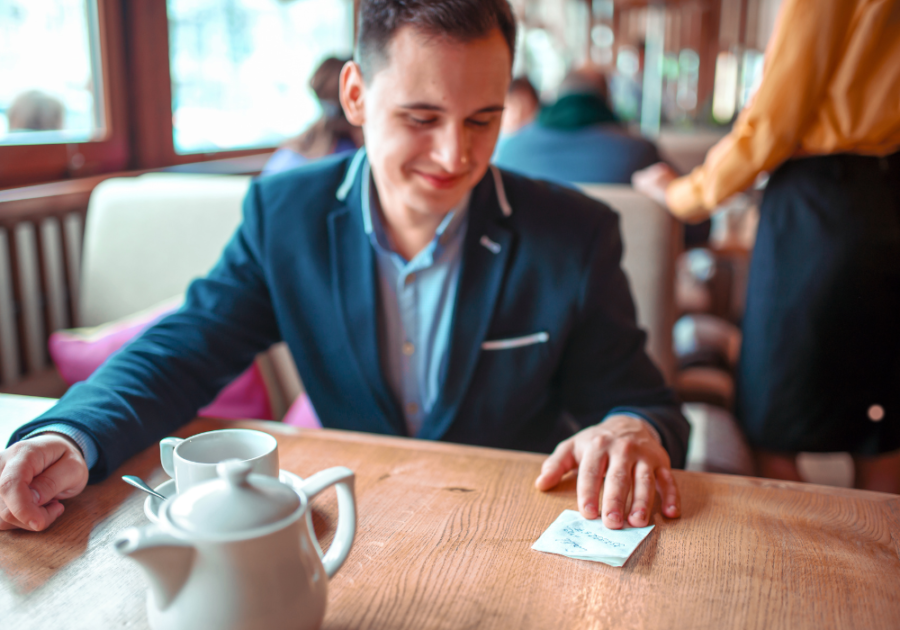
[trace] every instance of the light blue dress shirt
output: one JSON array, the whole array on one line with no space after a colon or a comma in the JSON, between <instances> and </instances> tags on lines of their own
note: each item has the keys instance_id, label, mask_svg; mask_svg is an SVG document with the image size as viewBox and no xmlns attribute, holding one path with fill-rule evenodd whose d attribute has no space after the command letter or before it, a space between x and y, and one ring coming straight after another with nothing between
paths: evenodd
<instances>
[{"instance_id":1,"label":"light blue dress shirt","mask_svg":"<svg viewBox=\"0 0 900 630\"><path fill-rule=\"evenodd\" d=\"M409 261L394 251L382 221L379 201L367 160L363 166L363 180L370 183L363 188L362 208L364 225L375 252L378 273L379 347L382 369L388 386L402 410L409 435L416 436L438 397L446 369L452 320L461 266L463 245L468 221L469 194L440 223L431 242Z\"/></svg>"}]
</instances>

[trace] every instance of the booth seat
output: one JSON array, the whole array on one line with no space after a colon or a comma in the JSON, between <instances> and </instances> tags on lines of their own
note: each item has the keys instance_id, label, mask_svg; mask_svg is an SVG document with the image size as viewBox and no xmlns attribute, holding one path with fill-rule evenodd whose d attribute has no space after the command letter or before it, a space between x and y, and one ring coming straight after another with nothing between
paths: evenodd
<instances>
[{"instance_id":1,"label":"booth seat","mask_svg":"<svg viewBox=\"0 0 900 630\"><path fill-rule=\"evenodd\" d=\"M655 140L661 156L669 164L682 173L686 174L704 162L707 152L727 133L727 129L702 129L680 130L668 128L663 128Z\"/></svg>"}]
</instances>

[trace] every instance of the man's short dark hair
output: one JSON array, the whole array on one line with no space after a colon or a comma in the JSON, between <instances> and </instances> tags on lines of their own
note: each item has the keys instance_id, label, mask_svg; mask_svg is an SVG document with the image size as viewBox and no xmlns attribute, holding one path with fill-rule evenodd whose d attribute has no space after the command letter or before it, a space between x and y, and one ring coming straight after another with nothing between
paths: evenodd
<instances>
[{"instance_id":1,"label":"man's short dark hair","mask_svg":"<svg viewBox=\"0 0 900 630\"><path fill-rule=\"evenodd\" d=\"M355 59L360 66L364 77L368 80L387 63L388 45L398 30L405 26L411 26L425 36L467 42L488 36L495 28L500 30L510 50L510 59L514 59L516 36L516 23L508 0L363 0L360 4Z\"/></svg>"}]
</instances>

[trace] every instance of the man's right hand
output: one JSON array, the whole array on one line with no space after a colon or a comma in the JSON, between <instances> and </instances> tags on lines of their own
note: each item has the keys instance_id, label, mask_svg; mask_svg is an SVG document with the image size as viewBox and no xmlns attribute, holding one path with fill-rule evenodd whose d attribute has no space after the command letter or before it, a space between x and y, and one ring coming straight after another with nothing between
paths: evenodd
<instances>
[{"instance_id":1,"label":"man's right hand","mask_svg":"<svg viewBox=\"0 0 900 630\"><path fill-rule=\"evenodd\" d=\"M63 513L64 508L60 500L74 497L83 490L88 481L88 469L80 450L74 442L60 434L48 433L18 442L0 453L0 531L19 528L35 531L44 530Z\"/></svg>"}]
</instances>

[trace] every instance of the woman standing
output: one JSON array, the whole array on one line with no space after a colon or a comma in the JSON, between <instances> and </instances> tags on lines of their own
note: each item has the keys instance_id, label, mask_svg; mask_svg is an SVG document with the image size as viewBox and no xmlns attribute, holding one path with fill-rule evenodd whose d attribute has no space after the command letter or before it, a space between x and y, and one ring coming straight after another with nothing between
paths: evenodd
<instances>
[{"instance_id":1,"label":"woman standing","mask_svg":"<svg viewBox=\"0 0 900 630\"><path fill-rule=\"evenodd\" d=\"M857 487L900 493L900 152L900 0L785 0L767 52L763 80L753 100L740 115L730 134L709 151L704 164L682 179L660 164L635 174L634 187L665 203L677 217L692 223L706 218L722 200L750 186L761 172L771 172L761 207L759 229L751 267L738 378L737 414L755 451L762 476L799 480L796 452L849 451L854 457Z\"/></svg>"}]
</instances>

